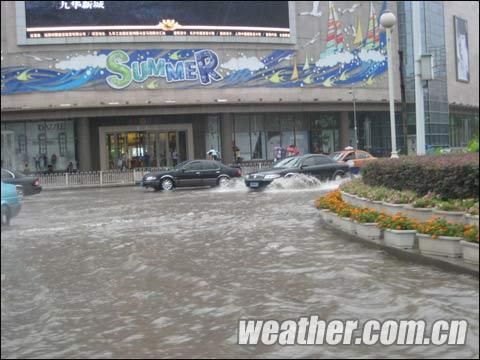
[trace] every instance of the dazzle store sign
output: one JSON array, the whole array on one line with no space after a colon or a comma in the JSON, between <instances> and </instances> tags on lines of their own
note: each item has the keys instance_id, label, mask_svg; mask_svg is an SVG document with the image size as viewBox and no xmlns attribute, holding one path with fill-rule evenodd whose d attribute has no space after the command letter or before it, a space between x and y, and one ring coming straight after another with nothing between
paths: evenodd
<instances>
[{"instance_id":1,"label":"dazzle store sign","mask_svg":"<svg viewBox=\"0 0 480 360\"><path fill-rule=\"evenodd\" d=\"M121 50L117 50L110 53L107 58L106 68L112 75L106 77L106 81L109 86L115 89L122 89L128 87L132 82L142 83L151 78L163 78L168 83L172 83L190 81L198 82L202 85L207 85L224 79L217 71L219 64L219 60L218 56L214 51L205 49L194 52L192 60L180 60L172 62L162 58L157 59L153 58L147 58L143 61L136 61L130 62L130 58L128 54Z\"/></svg>"}]
</instances>

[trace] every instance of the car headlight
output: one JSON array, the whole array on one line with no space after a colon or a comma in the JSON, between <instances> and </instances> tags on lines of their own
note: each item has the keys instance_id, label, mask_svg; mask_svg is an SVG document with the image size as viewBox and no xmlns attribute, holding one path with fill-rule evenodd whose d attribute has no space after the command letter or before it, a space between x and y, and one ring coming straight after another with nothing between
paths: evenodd
<instances>
[{"instance_id":1,"label":"car headlight","mask_svg":"<svg viewBox=\"0 0 480 360\"><path fill-rule=\"evenodd\" d=\"M156 180L156 177L154 176L147 176L146 179L148 181Z\"/></svg>"},{"instance_id":2,"label":"car headlight","mask_svg":"<svg viewBox=\"0 0 480 360\"><path fill-rule=\"evenodd\" d=\"M282 176L278 174L269 174L265 176L265 179L268 180L279 178Z\"/></svg>"}]
</instances>

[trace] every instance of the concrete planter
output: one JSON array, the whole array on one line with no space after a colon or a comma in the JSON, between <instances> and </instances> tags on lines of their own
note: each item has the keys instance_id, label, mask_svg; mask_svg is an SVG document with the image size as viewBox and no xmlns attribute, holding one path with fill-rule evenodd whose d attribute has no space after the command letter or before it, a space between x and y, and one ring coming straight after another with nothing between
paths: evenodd
<instances>
[{"instance_id":1,"label":"concrete planter","mask_svg":"<svg viewBox=\"0 0 480 360\"><path fill-rule=\"evenodd\" d=\"M475 215L465 214L465 218L464 223L466 224L475 226L479 227L479 215Z\"/></svg>"},{"instance_id":2,"label":"concrete planter","mask_svg":"<svg viewBox=\"0 0 480 360\"><path fill-rule=\"evenodd\" d=\"M433 208L416 208L411 205L412 204L408 204L403 206L403 211L408 218L414 219L420 222L426 222L431 219L434 215L433 212Z\"/></svg>"},{"instance_id":3,"label":"concrete planter","mask_svg":"<svg viewBox=\"0 0 480 360\"><path fill-rule=\"evenodd\" d=\"M367 199L364 206L372 209L378 212L385 212L382 201L375 201L369 200Z\"/></svg>"},{"instance_id":4,"label":"concrete planter","mask_svg":"<svg viewBox=\"0 0 480 360\"><path fill-rule=\"evenodd\" d=\"M461 241L460 244L462 248L462 250L463 258L465 262L474 264L479 265L479 244L465 241Z\"/></svg>"},{"instance_id":5,"label":"concrete planter","mask_svg":"<svg viewBox=\"0 0 480 360\"><path fill-rule=\"evenodd\" d=\"M436 239L432 239L431 235L425 234L417 234L418 239L419 243L419 249L422 254L443 256L450 257L462 257L462 248L459 241L463 241L461 237L451 237L441 236Z\"/></svg>"},{"instance_id":6,"label":"concrete planter","mask_svg":"<svg viewBox=\"0 0 480 360\"><path fill-rule=\"evenodd\" d=\"M334 217L332 217L332 224L340 230L347 233L354 235L356 234L356 227L354 222L349 219L351 218L344 218L334 214Z\"/></svg>"},{"instance_id":7,"label":"concrete planter","mask_svg":"<svg viewBox=\"0 0 480 360\"><path fill-rule=\"evenodd\" d=\"M357 236L363 239L368 240L380 240L382 235L382 230L377 227L377 223L363 223L355 222L356 226L356 232Z\"/></svg>"},{"instance_id":8,"label":"concrete planter","mask_svg":"<svg viewBox=\"0 0 480 360\"><path fill-rule=\"evenodd\" d=\"M398 213L403 212L405 204L395 204L384 202L382 202L383 207L384 211L390 215L395 215Z\"/></svg>"},{"instance_id":9,"label":"concrete planter","mask_svg":"<svg viewBox=\"0 0 480 360\"><path fill-rule=\"evenodd\" d=\"M360 201L356 195L351 194L341 191L342 199L345 202L353 206L360 207L362 206Z\"/></svg>"},{"instance_id":10,"label":"concrete planter","mask_svg":"<svg viewBox=\"0 0 480 360\"><path fill-rule=\"evenodd\" d=\"M332 216L334 216L334 215L330 210L326 209L320 209L320 214L323 220L327 223L331 223L332 221Z\"/></svg>"},{"instance_id":11,"label":"concrete planter","mask_svg":"<svg viewBox=\"0 0 480 360\"><path fill-rule=\"evenodd\" d=\"M435 208L433 211L433 215L437 217L443 218L448 222L452 223L463 224L465 220L463 212L445 211L439 210Z\"/></svg>"},{"instance_id":12,"label":"concrete planter","mask_svg":"<svg viewBox=\"0 0 480 360\"><path fill-rule=\"evenodd\" d=\"M385 229L384 234L384 241L385 245L397 248L406 249L411 249L414 247L416 232L416 230L397 230Z\"/></svg>"}]
</instances>

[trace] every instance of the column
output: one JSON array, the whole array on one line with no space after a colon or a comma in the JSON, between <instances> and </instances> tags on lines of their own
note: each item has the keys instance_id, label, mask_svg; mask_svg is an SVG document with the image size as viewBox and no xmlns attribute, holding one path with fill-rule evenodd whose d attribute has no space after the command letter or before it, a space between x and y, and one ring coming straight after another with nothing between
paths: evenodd
<instances>
[{"instance_id":1,"label":"column","mask_svg":"<svg viewBox=\"0 0 480 360\"><path fill-rule=\"evenodd\" d=\"M80 171L88 171L92 170L90 134L90 119L86 118L82 118L77 120L77 149L78 151L77 158L79 162Z\"/></svg>"},{"instance_id":2,"label":"column","mask_svg":"<svg viewBox=\"0 0 480 360\"><path fill-rule=\"evenodd\" d=\"M349 122L350 124L349 117L349 113L344 111L345 112L340 112L339 127L339 132L340 150L342 150L349 145Z\"/></svg>"},{"instance_id":3,"label":"column","mask_svg":"<svg viewBox=\"0 0 480 360\"><path fill-rule=\"evenodd\" d=\"M221 147L222 145L221 153L222 159L225 164L233 163L234 162L232 146L233 121L233 114L221 114Z\"/></svg>"}]
</instances>

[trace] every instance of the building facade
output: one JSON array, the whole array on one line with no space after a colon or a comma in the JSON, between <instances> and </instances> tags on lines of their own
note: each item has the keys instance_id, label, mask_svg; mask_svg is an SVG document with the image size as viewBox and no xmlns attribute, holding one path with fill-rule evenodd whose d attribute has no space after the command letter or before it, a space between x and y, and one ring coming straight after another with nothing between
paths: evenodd
<instances>
[{"instance_id":1,"label":"building facade","mask_svg":"<svg viewBox=\"0 0 480 360\"><path fill-rule=\"evenodd\" d=\"M354 144L356 118L358 146L378 156L388 156L391 150L385 34L379 23L380 14L388 5L397 15L398 22L392 37L397 144L401 154L414 153L410 139L415 138L415 107L412 38L411 2L359 1L311 2L217 2L212 9L207 2L161 2L164 15L158 15L156 2L137 2L138 8L128 9L116 1L77 2L5 1L2 5L2 96L1 109L2 163L5 167L43 171L50 165L56 170L65 170L70 162L81 170L167 166L186 159L204 158L209 149L217 149L225 163L241 160L272 160L275 147L297 146L301 153L316 152L329 153ZM434 56L434 79L424 83L427 147L464 146L478 130L478 2L462 2L462 7L434 1L422 3L424 50Z\"/></svg>"}]
</instances>

